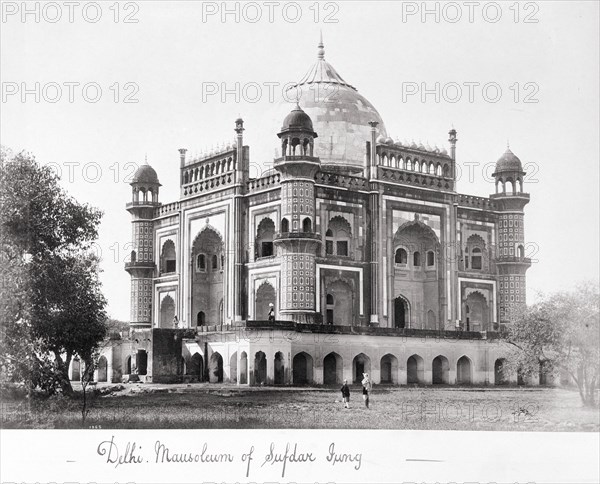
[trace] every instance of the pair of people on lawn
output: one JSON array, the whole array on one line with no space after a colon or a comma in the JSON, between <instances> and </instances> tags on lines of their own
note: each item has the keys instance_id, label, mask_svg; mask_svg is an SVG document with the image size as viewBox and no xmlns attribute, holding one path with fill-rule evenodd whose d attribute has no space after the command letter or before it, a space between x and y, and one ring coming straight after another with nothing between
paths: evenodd
<instances>
[{"instance_id":1,"label":"pair of people on lawn","mask_svg":"<svg viewBox=\"0 0 600 484\"><path fill-rule=\"evenodd\" d=\"M363 373L363 379L361 383L363 387L362 393L366 408L369 408L369 396L372 389L372 385L368 373ZM345 408L349 408L350 394L350 390L347 383L346 378L343 385L341 389L342 397Z\"/></svg>"}]
</instances>

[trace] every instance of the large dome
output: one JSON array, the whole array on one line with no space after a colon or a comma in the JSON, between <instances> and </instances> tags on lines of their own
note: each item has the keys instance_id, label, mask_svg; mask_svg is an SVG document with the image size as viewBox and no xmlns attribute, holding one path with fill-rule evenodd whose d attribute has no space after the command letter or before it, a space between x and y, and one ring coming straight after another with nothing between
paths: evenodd
<instances>
[{"instance_id":1,"label":"large dome","mask_svg":"<svg viewBox=\"0 0 600 484\"><path fill-rule=\"evenodd\" d=\"M316 62L296 85L289 87L275 111L279 117L277 129L286 115L291 111L297 101L312 121L314 130L319 137L315 140L314 154L321 159L322 167L327 170L360 171L364 166L367 141L371 140L371 129L368 122L374 121L378 122L377 135L388 136L381 117L373 105L352 86L344 80L324 58L324 50L322 40L318 47L318 57Z\"/></svg>"}]
</instances>

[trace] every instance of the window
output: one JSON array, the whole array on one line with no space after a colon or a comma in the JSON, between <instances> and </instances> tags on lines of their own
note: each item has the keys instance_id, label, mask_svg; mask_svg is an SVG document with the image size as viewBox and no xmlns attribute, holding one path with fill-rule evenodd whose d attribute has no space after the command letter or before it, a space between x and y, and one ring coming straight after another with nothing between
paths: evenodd
<instances>
[{"instance_id":1,"label":"window","mask_svg":"<svg viewBox=\"0 0 600 484\"><path fill-rule=\"evenodd\" d=\"M482 257L481 253L482 253L481 249L477 247L476 247L472 250L471 263L472 269L481 270L482 268Z\"/></svg>"},{"instance_id":2,"label":"window","mask_svg":"<svg viewBox=\"0 0 600 484\"><path fill-rule=\"evenodd\" d=\"M281 222L281 232L284 233L288 233L289 231L289 221L285 218L283 218Z\"/></svg>"},{"instance_id":3,"label":"window","mask_svg":"<svg viewBox=\"0 0 600 484\"><path fill-rule=\"evenodd\" d=\"M202 311L201 311L197 313L197 326L201 326L205 324L205 313Z\"/></svg>"},{"instance_id":4,"label":"window","mask_svg":"<svg viewBox=\"0 0 600 484\"><path fill-rule=\"evenodd\" d=\"M197 270L201 271L205 271L206 269L206 258L204 254L199 254L197 257Z\"/></svg>"},{"instance_id":5,"label":"window","mask_svg":"<svg viewBox=\"0 0 600 484\"><path fill-rule=\"evenodd\" d=\"M399 248L396 250L395 257L395 263L400 264L407 264L407 251L403 248Z\"/></svg>"},{"instance_id":6,"label":"window","mask_svg":"<svg viewBox=\"0 0 600 484\"><path fill-rule=\"evenodd\" d=\"M420 252L414 252L413 257L413 266L418 267L422 266L421 265L421 263Z\"/></svg>"},{"instance_id":7,"label":"window","mask_svg":"<svg viewBox=\"0 0 600 484\"><path fill-rule=\"evenodd\" d=\"M273 255L273 242L262 242L261 245L260 256L263 257L269 257Z\"/></svg>"},{"instance_id":8,"label":"window","mask_svg":"<svg viewBox=\"0 0 600 484\"><path fill-rule=\"evenodd\" d=\"M161 272L167 273L171 273L176 271L176 258L174 242L171 240L167 240L163 245L161 253Z\"/></svg>"},{"instance_id":9,"label":"window","mask_svg":"<svg viewBox=\"0 0 600 484\"><path fill-rule=\"evenodd\" d=\"M434 266L435 260L435 256L433 251L428 251L427 254L427 266L429 267Z\"/></svg>"},{"instance_id":10,"label":"window","mask_svg":"<svg viewBox=\"0 0 600 484\"><path fill-rule=\"evenodd\" d=\"M480 270L484 269L484 260L485 242L481 236L474 234L469 237L467 241L467 246L465 250L466 255L465 260L465 269ZM504 251L506 251L505 247Z\"/></svg>"},{"instance_id":11,"label":"window","mask_svg":"<svg viewBox=\"0 0 600 484\"><path fill-rule=\"evenodd\" d=\"M310 218L306 217L303 222L303 232L308 233L312 232L312 223Z\"/></svg>"},{"instance_id":12,"label":"window","mask_svg":"<svg viewBox=\"0 0 600 484\"><path fill-rule=\"evenodd\" d=\"M348 256L348 241L338 241L336 242L337 250L337 255L342 256Z\"/></svg>"},{"instance_id":13,"label":"window","mask_svg":"<svg viewBox=\"0 0 600 484\"><path fill-rule=\"evenodd\" d=\"M329 222L329 226L326 232L326 244L325 249L327 255L349 256L350 254L351 227L347 220L341 216L334 216Z\"/></svg>"},{"instance_id":14,"label":"window","mask_svg":"<svg viewBox=\"0 0 600 484\"><path fill-rule=\"evenodd\" d=\"M274 255L273 239L275 232L275 226L273 221L269 218L264 218L260 223L257 230L256 239L256 251L255 255L257 258L264 257L269 257Z\"/></svg>"},{"instance_id":15,"label":"window","mask_svg":"<svg viewBox=\"0 0 600 484\"><path fill-rule=\"evenodd\" d=\"M217 270L218 268L218 258L216 254L212 256L212 268L213 270Z\"/></svg>"},{"instance_id":16,"label":"window","mask_svg":"<svg viewBox=\"0 0 600 484\"><path fill-rule=\"evenodd\" d=\"M331 240L326 240L326 254L329 255L333 255L333 241Z\"/></svg>"}]
</instances>

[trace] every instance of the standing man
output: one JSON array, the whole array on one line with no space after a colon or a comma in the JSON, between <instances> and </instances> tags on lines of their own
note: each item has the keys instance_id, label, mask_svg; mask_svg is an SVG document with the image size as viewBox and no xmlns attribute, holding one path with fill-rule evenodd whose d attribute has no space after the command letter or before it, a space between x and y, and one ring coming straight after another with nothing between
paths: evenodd
<instances>
[{"instance_id":1,"label":"standing man","mask_svg":"<svg viewBox=\"0 0 600 484\"><path fill-rule=\"evenodd\" d=\"M275 321L274 308L274 307L273 303L269 303L269 306L268 321Z\"/></svg>"},{"instance_id":2,"label":"standing man","mask_svg":"<svg viewBox=\"0 0 600 484\"><path fill-rule=\"evenodd\" d=\"M363 400L364 398L366 408L369 408L369 399L370 393L372 389L372 386L368 373L363 373L363 377L364 377L361 383L362 383L363 387Z\"/></svg>"},{"instance_id":3,"label":"standing man","mask_svg":"<svg viewBox=\"0 0 600 484\"><path fill-rule=\"evenodd\" d=\"M344 379L344 383L342 387L341 386L341 391L343 399L344 407L349 409L350 391L347 383L347 379Z\"/></svg>"}]
</instances>

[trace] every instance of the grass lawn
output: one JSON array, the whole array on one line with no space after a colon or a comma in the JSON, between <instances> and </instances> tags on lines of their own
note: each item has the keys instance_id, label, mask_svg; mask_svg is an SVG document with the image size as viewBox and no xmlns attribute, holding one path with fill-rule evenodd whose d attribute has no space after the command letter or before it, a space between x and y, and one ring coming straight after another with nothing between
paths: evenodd
<instances>
[{"instance_id":1,"label":"grass lawn","mask_svg":"<svg viewBox=\"0 0 600 484\"><path fill-rule=\"evenodd\" d=\"M577 390L536 387L397 387L375 385L369 410L364 407L360 387L351 387L351 409L344 409L338 386L313 388L239 387L233 385L199 384L160 385L154 384L99 385L91 398L90 411L84 427L81 420L80 399L53 398L33 401L6 399L2 401L2 428L122 428L133 429L158 428L291 428L463 430L539 431L600 431L599 409L583 408Z\"/></svg>"}]
</instances>

